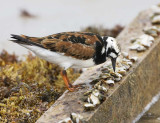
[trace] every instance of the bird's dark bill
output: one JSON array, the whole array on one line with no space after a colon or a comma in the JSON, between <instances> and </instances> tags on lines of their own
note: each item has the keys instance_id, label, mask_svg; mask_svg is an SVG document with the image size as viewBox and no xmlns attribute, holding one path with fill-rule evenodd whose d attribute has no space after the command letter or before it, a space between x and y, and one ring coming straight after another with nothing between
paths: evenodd
<instances>
[{"instance_id":1,"label":"bird's dark bill","mask_svg":"<svg viewBox=\"0 0 160 123\"><path fill-rule=\"evenodd\" d=\"M111 58L112 64L112 66L115 73L116 63L116 58Z\"/></svg>"}]
</instances>

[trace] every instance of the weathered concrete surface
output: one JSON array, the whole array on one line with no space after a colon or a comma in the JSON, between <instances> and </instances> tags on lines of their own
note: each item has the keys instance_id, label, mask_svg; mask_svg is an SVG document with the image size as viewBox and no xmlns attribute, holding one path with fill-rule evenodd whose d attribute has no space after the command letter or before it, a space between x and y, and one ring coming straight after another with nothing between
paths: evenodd
<instances>
[{"instance_id":1,"label":"weathered concrete surface","mask_svg":"<svg viewBox=\"0 0 160 123\"><path fill-rule=\"evenodd\" d=\"M160 100L159 98L158 102L155 103L143 116L137 123L160 123Z\"/></svg>"},{"instance_id":2,"label":"weathered concrete surface","mask_svg":"<svg viewBox=\"0 0 160 123\"><path fill-rule=\"evenodd\" d=\"M150 21L149 16L152 12L151 10L146 10L139 14L133 22L125 28L123 32L119 35L117 39L120 45L122 50L128 52L132 56L138 56L139 58L137 63L133 65L133 66L122 80L121 82L115 84L115 85L108 93L107 99L98 107L93 111L84 111L83 104L81 100L84 92L88 90L88 86L86 84L85 88L79 90L74 92L67 92L63 94L63 96L58 99L55 103L36 123L56 123L63 119L70 116L70 113L74 112L81 114L84 118L86 122L91 123L128 123L132 121L143 109L151 100L153 96L157 94L160 90L160 38L157 38L153 45L148 50L143 53L138 53L134 51L129 51L128 47L131 45L130 40L131 38L140 36L143 32L142 30L143 28L151 25ZM75 83L88 82L92 78L93 78L101 66L90 69L83 74Z\"/></svg>"}]
</instances>

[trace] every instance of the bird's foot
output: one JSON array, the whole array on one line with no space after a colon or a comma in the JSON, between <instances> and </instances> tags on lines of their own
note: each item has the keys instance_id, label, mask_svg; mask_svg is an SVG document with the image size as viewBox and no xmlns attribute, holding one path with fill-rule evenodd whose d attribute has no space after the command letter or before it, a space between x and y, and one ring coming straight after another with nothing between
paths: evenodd
<instances>
[{"instance_id":1,"label":"bird's foot","mask_svg":"<svg viewBox=\"0 0 160 123\"><path fill-rule=\"evenodd\" d=\"M61 74L65 84L67 88L70 92L72 92L79 89L80 86L81 88L81 85L73 85L70 83L69 82L66 71L64 70L60 72L62 73Z\"/></svg>"},{"instance_id":2,"label":"bird's foot","mask_svg":"<svg viewBox=\"0 0 160 123\"><path fill-rule=\"evenodd\" d=\"M79 85L75 85L69 84L69 87L67 89L71 92L72 92L79 89L79 87L82 87Z\"/></svg>"}]
</instances>

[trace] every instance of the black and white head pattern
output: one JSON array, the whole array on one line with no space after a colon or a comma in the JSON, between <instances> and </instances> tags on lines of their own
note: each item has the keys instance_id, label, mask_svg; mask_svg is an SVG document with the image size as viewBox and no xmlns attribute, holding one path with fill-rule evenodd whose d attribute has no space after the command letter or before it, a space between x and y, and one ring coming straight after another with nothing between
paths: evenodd
<instances>
[{"instance_id":1,"label":"black and white head pattern","mask_svg":"<svg viewBox=\"0 0 160 123\"><path fill-rule=\"evenodd\" d=\"M105 44L105 48L101 51L103 52L103 50L106 50L106 56L111 58L115 58L114 59L118 57L120 54L120 49L115 39L116 38L104 36L103 39Z\"/></svg>"}]
</instances>

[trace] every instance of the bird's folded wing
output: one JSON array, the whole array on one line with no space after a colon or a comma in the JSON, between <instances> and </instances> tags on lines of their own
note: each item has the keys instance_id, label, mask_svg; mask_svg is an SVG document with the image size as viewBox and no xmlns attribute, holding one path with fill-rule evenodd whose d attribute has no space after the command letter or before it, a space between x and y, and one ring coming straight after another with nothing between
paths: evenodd
<instances>
[{"instance_id":1,"label":"bird's folded wing","mask_svg":"<svg viewBox=\"0 0 160 123\"><path fill-rule=\"evenodd\" d=\"M46 38L51 39L55 38L53 39L59 39L64 41L68 41L74 43L79 43L83 44L88 45L90 46L95 44L95 42L99 41L100 43L104 43L103 42L102 38L98 35L93 33L87 32L64 32L55 34L45 37Z\"/></svg>"},{"instance_id":2,"label":"bird's folded wing","mask_svg":"<svg viewBox=\"0 0 160 123\"><path fill-rule=\"evenodd\" d=\"M92 45L88 46L90 45L87 45L79 43L74 43L70 41L65 41L58 39L43 39L41 43L43 47L47 49L55 52L64 53L64 55L74 57L74 58L86 60L92 58L94 56L95 50L94 46Z\"/></svg>"},{"instance_id":3,"label":"bird's folded wing","mask_svg":"<svg viewBox=\"0 0 160 123\"><path fill-rule=\"evenodd\" d=\"M74 58L86 60L91 58L94 56L95 52L96 46L95 46L97 42L101 45L103 44L103 40L102 39L99 35L93 33L83 32L62 32L64 33L59 33L55 34L40 38L36 37L31 37L23 35L19 36L20 37L27 39L28 42L24 42L32 45L36 45L49 50L56 52L63 53L64 55L74 57ZM17 35L16 37L14 35L14 39L15 38L17 39Z\"/></svg>"}]
</instances>

